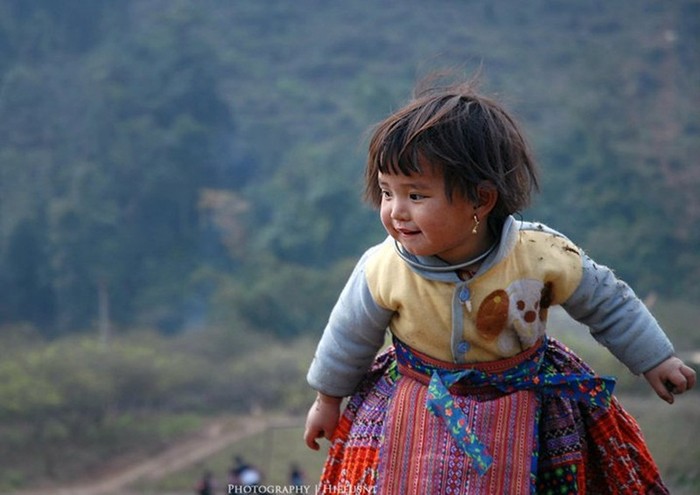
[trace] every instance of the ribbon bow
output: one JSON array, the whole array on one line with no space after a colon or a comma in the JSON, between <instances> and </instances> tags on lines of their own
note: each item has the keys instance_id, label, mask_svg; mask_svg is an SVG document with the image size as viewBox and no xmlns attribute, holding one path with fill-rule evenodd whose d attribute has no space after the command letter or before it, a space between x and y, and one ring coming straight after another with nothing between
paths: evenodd
<instances>
[{"instance_id":1,"label":"ribbon bow","mask_svg":"<svg viewBox=\"0 0 700 495\"><path fill-rule=\"evenodd\" d=\"M553 395L565 397L591 406L608 407L616 379L610 377L598 377L586 374L542 373L537 374L525 373L513 375L503 374L491 375L482 371L471 369L457 372L433 371L428 390L426 406L435 416L442 419L451 435L463 452L472 459L475 468L480 475L485 474L494 460L486 447L469 428L467 418L450 393L448 388L468 376L471 385L490 385L505 393L535 389L545 395Z\"/></svg>"}]
</instances>

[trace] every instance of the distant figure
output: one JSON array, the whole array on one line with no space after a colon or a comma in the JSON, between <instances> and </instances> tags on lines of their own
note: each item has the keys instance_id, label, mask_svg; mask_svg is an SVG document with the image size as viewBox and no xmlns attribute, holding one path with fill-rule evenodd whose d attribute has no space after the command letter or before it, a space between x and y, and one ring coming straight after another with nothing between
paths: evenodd
<instances>
[{"instance_id":1,"label":"distant figure","mask_svg":"<svg viewBox=\"0 0 700 495\"><path fill-rule=\"evenodd\" d=\"M258 486L262 480L262 474L258 468L248 463L240 456L235 456L235 464L231 469L229 473L229 483L233 485L242 486Z\"/></svg>"},{"instance_id":2,"label":"distant figure","mask_svg":"<svg viewBox=\"0 0 700 495\"><path fill-rule=\"evenodd\" d=\"M215 485L211 471L205 471L199 481L195 487L195 493L199 495L214 495L214 491Z\"/></svg>"},{"instance_id":3,"label":"distant figure","mask_svg":"<svg viewBox=\"0 0 700 495\"><path fill-rule=\"evenodd\" d=\"M305 478L304 473L301 469L297 464L292 464L290 471L290 484L297 487L304 485Z\"/></svg>"}]
</instances>

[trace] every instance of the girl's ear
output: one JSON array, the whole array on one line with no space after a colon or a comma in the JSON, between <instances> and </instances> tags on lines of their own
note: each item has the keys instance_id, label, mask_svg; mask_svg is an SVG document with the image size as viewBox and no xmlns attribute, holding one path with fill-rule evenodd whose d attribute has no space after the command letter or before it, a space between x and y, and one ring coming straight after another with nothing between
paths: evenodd
<instances>
[{"instance_id":1,"label":"girl's ear","mask_svg":"<svg viewBox=\"0 0 700 495\"><path fill-rule=\"evenodd\" d=\"M475 212L479 218L485 218L496 205L498 198L498 192L495 186L487 181L477 185L477 195L478 201L475 205Z\"/></svg>"}]
</instances>

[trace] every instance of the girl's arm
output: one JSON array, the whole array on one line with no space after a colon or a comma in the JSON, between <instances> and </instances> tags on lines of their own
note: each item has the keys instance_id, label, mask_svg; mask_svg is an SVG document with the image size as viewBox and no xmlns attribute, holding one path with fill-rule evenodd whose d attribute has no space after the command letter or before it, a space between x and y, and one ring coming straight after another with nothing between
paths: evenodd
<instances>
[{"instance_id":1,"label":"girl's arm","mask_svg":"<svg viewBox=\"0 0 700 495\"><path fill-rule=\"evenodd\" d=\"M360 260L353 271L332 311L317 348L307 375L307 382L316 390L331 397L344 397L350 395L368 370L378 351L384 343L387 328L394 312L379 306L374 300L367 284L364 268L367 260L374 250L370 249Z\"/></svg>"},{"instance_id":2,"label":"girl's arm","mask_svg":"<svg viewBox=\"0 0 700 495\"><path fill-rule=\"evenodd\" d=\"M361 259L353 271L330 315L307 375L307 381L317 392L317 396L307 415L304 439L308 447L315 450L319 448L317 439L323 437L330 439L338 424L342 398L352 393L368 370L374 358L384 342L386 330L393 313L377 305L370 292L366 282L364 268L367 259L371 253L371 248Z\"/></svg>"},{"instance_id":3,"label":"girl's arm","mask_svg":"<svg viewBox=\"0 0 700 495\"><path fill-rule=\"evenodd\" d=\"M676 357L672 344L653 316L644 304L627 284L617 278L609 268L596 263L584 254L582 255L583 271L581 283L574 293L562 306L576 320L588 326L594 338L606 347L635 374L643 374L653 389L664 400L672 404L674 394L681 394L695 385L695 372Z\"/></svg>"}]
</instances>

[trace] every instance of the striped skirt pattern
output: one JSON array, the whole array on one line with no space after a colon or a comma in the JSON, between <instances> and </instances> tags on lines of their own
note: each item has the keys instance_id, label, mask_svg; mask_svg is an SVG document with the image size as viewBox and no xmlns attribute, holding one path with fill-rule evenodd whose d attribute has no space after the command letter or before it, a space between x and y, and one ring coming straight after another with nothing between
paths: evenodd
<instances>
[{"instance_id":1,"label":"striped skirt pattern","mask_svg":"<svg viewBox=\"0 0 700 495\"><path fill-rule=\"evenodd\" d=\"M468 367L435 361L410 349L398 341L376 359L372 368L349 401L333 436L318 493L366 493L408 495L445 494L668 494L648 450L637 424L613 396L606 408L592 405L564 394L543 393L537 389L521 389L504 392L493 387L460 382L449 388L449 399L459 409L465 431L469 431L488 451L490 465L485 471L459 445L446 423L425 405L430 398L428 369L460 370ZM594 374L589 367L558 341L549 338L540 346L511 359L469 367L483 368L494 378L523 368L527 373L535 358L540 373L562 375Z\"/></svg>"}]
</instances>

